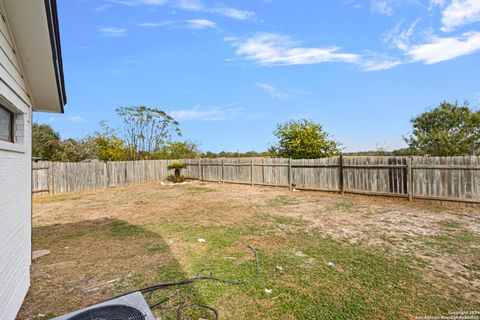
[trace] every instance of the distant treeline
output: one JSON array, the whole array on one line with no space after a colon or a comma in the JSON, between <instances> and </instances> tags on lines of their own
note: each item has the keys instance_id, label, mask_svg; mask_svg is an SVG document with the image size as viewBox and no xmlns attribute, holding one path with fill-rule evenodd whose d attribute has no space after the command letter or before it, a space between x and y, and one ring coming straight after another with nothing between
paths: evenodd
<instances>
[{"instance_id":1,"label":"distant treeline","mask_svg":"<svg viewBox=\"0 0 480 320\"><path fill-rule=\"evenodd\" d=\"M77 162L92 159L107 161L170 159L219 158L270 157L300 159L314 159L330 157L341 154L363 156L454 156L477 155L480 150L480 111L471 110L467 102L463 105L444 102L438 106L411 119L412 129L410 135L402 137L408 147L392 151L381 148L375 151L355 152L343 152L342 143L336 140L318 123L304 119L277 124L273 132L275 139L274 143L267 151L261 152L252 151L246 152L223 151L217 153L209 151L201 152L197 142L180 140L182 135L179 124L173 117L158 109L141 106L137 107L121 107L116 109L118 126L112 127L105 122L101 122L101 130L82 139L71 139L61 140L58 132L48 125L33 124L33 156L44 160Z\"/></svg>"}]
</instances>

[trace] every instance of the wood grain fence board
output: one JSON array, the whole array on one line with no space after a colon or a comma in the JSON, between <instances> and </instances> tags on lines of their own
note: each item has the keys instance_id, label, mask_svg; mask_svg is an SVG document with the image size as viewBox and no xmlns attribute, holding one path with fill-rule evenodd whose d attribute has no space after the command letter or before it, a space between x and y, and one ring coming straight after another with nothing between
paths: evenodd
<instances>
[{"instance_id":1,"label":"wood grain fence board","mask_svg":"<svg viewBox=\"0 0 480 320\"><path fill-rule=\"evenodd\" d=\"M479 163L479 157L413 157L413 177L414 196L420 197L449 198L463 200L473 200L480 201L480 171L476 169ZM441 168L446 166L447 169Z\"/></svg>"}]
</instances>

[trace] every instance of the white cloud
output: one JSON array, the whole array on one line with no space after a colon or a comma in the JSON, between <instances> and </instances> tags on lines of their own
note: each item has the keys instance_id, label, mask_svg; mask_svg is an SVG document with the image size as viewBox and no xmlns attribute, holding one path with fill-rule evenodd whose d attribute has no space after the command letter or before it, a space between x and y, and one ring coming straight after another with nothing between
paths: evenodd
<instances>
[{"instance_id":1,"label":"white cloud","mask_svg":"<svg viewBox=\"0 0 480 320\"><path fill-rule=\"evenodd\" d=\"M79 123L86 122L87 120L87 119L79 115L75 115L67 118L64 116L60 117L60 118L56 116L52 116L48 118L48 122L52 122L50 123L57 122L63 122L67 121L73 123Z\"/></svg>"},{"instance_id":2,"label":"white cloud","mask_svg":"<svg viewBox=\"0 0 480 320\"><path fill-rule=\"evenodd\" d=\"M424 7L423 0L371 0L371 11L374 13L380 14L388 16L392 16L395 12L396 8L403 5L414 5ZM432 0L435 1L440 1L438 0Z\"/></svg>"},{"instance_id":3,"label":"white cloud","mask_svg":"<svg viewBox=\"0 0 480 320\"><path fill-rule=\"evenodd\" d=\"M434 36L424 43L410 46L405 50L406 54L412 58L415 61L423 62L427 64L433 64L453 59L462 56L471 54L480 51L480 32L469 32L457 37L440 37Z\"/></svg>"},{"instance_id":4,"label":"white cloud","mask_svg":"<svg viewBox=\"0 0 480 320\"><path fill-rule=\"evenodd\" d=\"M252 18L256 13L252 11L241 10L236 8L228 7L209 7L205 5L202 1L198 0L177 0L173 6L179 9L189 11L201 12L220 15L231 18L237 20L243 21ZM144 5L154 5L158 6L165 5L169 0L110 0L110 2L131 6Z\"/></svg>"},{"instance_id":5,"label":"white cloud","mask_svg":"<svg viewBox=\"0 0 480 320\"><path fill-rule=\"evenodd\" d=\"M153 5L158 6L165 5L167 2L167 0L110 0L111 2L121 4L130 6L143 5Z\"/></svg>"},{"instance_id":6,"label":"white cloud","mask_svg":"<svg viewBox=\"0 0 480 320\"><path fill-rule=\"evenodd\" d=\"M394 14L393 8L389 0L373 0L371 5L372 7L372 11L380 14L390 16Z\"/></svg>"},{"instance_id":7,"label":"white cloud","mask_svg":"<svg viewBox=\"0 0 480 320\"><path fill-rule=\"evenodd\" d=\"M424 30L416 31L416 27L420 20L417 20L408 27L402 30L401 27L402 23L400 23L391 31L384 36L383 41L402 51L409 59L402 63L422 62L426 64L433 64L454 59L463 56L475 53L480 51L480 32L468 32L457 36L445 37L440 37L436 35L430 30Z\"/></svg>"},{"instance_id":8,"label":"white cloud","mask_svg":"<svg viewBox=\"0 0 480 320\"><path fill-rule=\"evenodd\" d=\"M139 1L145 4L158 5L163 5L168 2L166 1L168 0L143 0Z\"/></svg>"},{"instance_id":9,"label":"white cloud","mask_svg":"<svg viewBox=\"0 0 480 320\"><path fill-rule=\"evenodd\" d=\"M235 41L231 42L233 46L237 48L236 53L238 56L242 56L249 60L257 62L258 64L266 66L271 65L298 65L315 64L329 62L340 62L357 63L360 59L360 55L339 52L340 48L335 46L314 48L301 47L299 43L291 38L283 35L270 33L259 33L251 38L244 41Z\"/></svg>"},{"instance_id":10,"label":"white cloud","mask_svg":"<svg viewBox=\"0 0 480 320\"><path fill-rule=\"evenodd\" d=\"M99 31L102 35L112 37L118 37L123 36L126 34L127 30L122 28L112 27L102 27L104 28L99 28Z\"/></svg>"},{"instance_id":11,"label":"white cloud","mask_svg":"<svg viewBox=\"0 0 480 320\"><path fill-rule=\"evenodd\" d=\"M197 0L181 0L177 2L177 7L183 10L192 11L202 12L221 15L227 17L237 20L243 21L249 19L255 15L255 13L251 11L247 11L229 7L208 7L204 5L201 1Z\"/></svg>"},{"instance_id":12,"label":"white cloud","mask_svg":"<svg viewBox=\"0 0 480 320\"><path fill-rule=\"evenodd\" d=\"M204 10L204 6L203 3L197 0L179 0L177 6L178 7L184 10L195 11L199 11Z\"/></svg>"},{"instance_id":13,"label":"white cloud","mask_svg":"<svg viewBox=\"0 0 480 320\"><path fill-rule=\"evenodd\" d=\"M260 65L265 66L290 65L303 65L333 62L349 63L354 65L365 71L379 71L393 68L405 62L400 59L394 58L387 55L375 52L365 51L360 54L345 53L339 52L341 48L334 46L315 48L302 47L300 43L287 36L276 34L262 33L256 35L249 39L242 41L235 38L227 38L223 40L230 42L232 46L236 48L236 55L241 56L249 60L254 61ZM264 85L263 89L268 89Z\"/></svg>"},{"instance_id":14,"label":"white cloud","mask_svg":"<svg viewBox=\"0 0 480 320\"><path fill-rule=\"evenodd\" d=\"M86 122L87 120L87 119L79 115L75 115L77 116L72 116L68 118L69 121L73 123L77 123Z\"/></svg>"},{"instance_id":15,"label":"white cloud","mask_svg":"<svg viewBox=\"0 0 480 320\"><path fill-rule=\"evenodd\" d=\"M167 22L149 22L139 23L138 26L146 28L153 28L165 26L169 24L169 21L165 21Z\"/></svg>"},{"instance_id":16,"label":"white cloud","mask_svg":"<svg viewBox=\"0 0 480 320\"><path fill-rule=\"evenodd\" d=\"M219 107L203 108L199 106L196 106L190 109L176 110L171 112L171 116L178 120L187 120L210 121L222 121L236 119L245 117L245 108L235 107L238 103L233 103L226 106Z\"/></svg>"},{"instance_id":17,"label":"white cloud","mask_svg":"<svg viewBox=\"0 0 480 320\"><path fill-rule=\"evenodd\" d=\"M94 12L99 12L104 11L110 8L112 6L109 4L103 4L105 5L101 5L93 9Z\"/></svg>"},{"instance_id":18,"label":"white cloud","mask_svg":"<svg viewBox=\"0 0 480 320\"><path fill-rule=\"evenodd\" d=\"M209 9L210 12L215 13L234 19L242 21L247 20L254 16L255 14L254 12L250 11L239 10L239 9L224 7L226 8L221 8Z\"/></svg>"},{"instance_id":19,"label":"white cloud","mask_svg":"<svg viewBox=\"0 0 480 320\"><path fill-rule=\"evenodd\" d=\"M403 22L398 23L395 28L383 36L383 42L401 50L406 50L415 37L415 29L419 21L418 19L412 23L408 28L401 30Z\"/></svg>"},{"instance_id":20,"label":"white cloud","mask_svg":"<svg viewBox=\"0 0 480 320\"><path fill-rule=\"evenodd\" d=\"M360 65L362 70L371 72L374 71L378 71L391 69L400 65L404 63L402 60L384 55L376 54L369 57L363 59Z\"/></svg>"},{"instance_id":21,"label":"white cloud","mask_svg":"<svg viewBox=\"0 0 480 320\"><path fill-rule=\"evenodd\" d=\"M443 8L446 4L446 1L448 0L431 0L430 3L429 10L432 10L437 7Z\"/></svg>"},{"instance_id":22,"label":"white cloud","mask_svg":"<svg viewBox=\"0 0 480 320\"><path fill-rule=\"evenodd\" d=\"M263 89L266 93L270 95L273 99L282 100L287 100L289 99L289 95L272 85L264 83L256 83L255 85L259 88Z\"/></svg>"},{"instance_id":23,"label":"white cloud","mask_svg":"<svg viewBox=\"0 0 480 320\"><path fill-rule=\"evenodd\" d=\"M138 24L138 26L146 28L168 27L175 28L203 29L213 28L217 27L215 22L205 19L194 19L190 20L172 20L161 22L147 22Z\"/></svg>"},{"instance_id":24,"label":"white cloud","mask_svg":"<svg viewBox=\"0 0 480 320\"><path fill-rule=\"evenodd\" d=\"M212 28L216 28L216 23L212 21L204 19L195 19L191 20L187 20L186 23L187 23L187 27L194 29L201 29Z\"/></svg>"},{"instance_id":25,"label":"white cloud","mask_svg":"<svg viewBox=\"0 0 480 320\"><path fill-rule=\"evenodd\" d=\"M445 32L450 32L460 27L476 22L480 22L480 0L453 0L448 6L446 6L442 13L442 26L441 30Z\"/></svg>"}]
</instances>

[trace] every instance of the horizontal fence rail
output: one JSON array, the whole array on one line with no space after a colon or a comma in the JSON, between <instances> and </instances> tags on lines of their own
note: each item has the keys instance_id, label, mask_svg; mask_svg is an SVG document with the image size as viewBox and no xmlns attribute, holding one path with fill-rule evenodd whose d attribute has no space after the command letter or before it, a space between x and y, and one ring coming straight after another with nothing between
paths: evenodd
<instances>
[{"instance_id":1,"label":"horizontal fence rail","mask_svg":"<svg viewBox=\"0 0 480 320\"><path fill-rule=\"evenodd\" d=\"M425 199L480 204L480 157L344 157L340 156L325 159L301 160L269 158L236 158L180 160L158 160L111 162L71 163L47 162L34 162L32 176L33 194L73 192L102 189L139 183L165 180L173 172L168 172L167 167L169 163L179 161L186 163L188 167L182 172L187 178L208 181L294 188L304 190L312 190L358 194L389 196L410 199Z\"/></svg>"}]
</instances>

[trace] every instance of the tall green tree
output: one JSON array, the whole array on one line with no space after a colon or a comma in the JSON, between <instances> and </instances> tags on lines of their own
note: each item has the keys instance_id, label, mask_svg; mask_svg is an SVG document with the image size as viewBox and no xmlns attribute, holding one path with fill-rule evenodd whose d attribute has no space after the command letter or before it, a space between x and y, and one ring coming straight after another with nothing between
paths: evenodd
<instances>
[{"instance_id":1,"label":"tall green tree","mask_svg":"<svg viewBox=\"0 0 480 320\"><path fill-rule=\"evenodd\" d=\"M32 156L40 158L44 160L60 161L62 157L62 146L60 138L60 134L56 131L49 125L45 124L38 124L34 123L32 127Z\"/></svg>"},{"instance_id":2,"label":"tall green tree","mask_svg":"<svg viewBox=\"0 0 480 320\"><path fill-rule=\"evenodd\" d=\"M97 133L87 139L93 141L96 146L97 150L98 159L102 161L124 161L129 160L129 152L126 147L124 142L117 137L108 135L103 133Z\"/></svg>"},{"instance_id":3,"label":"tall green tree","mask_svg":"<svg viewBox=\"0 0 480 320\"><path fill-rule=\"evenodd\" d=\"M272 147L271 152L274 152L277 156L298 159L309 159L324 158L332 156L340 152L340 143L336 141L323 129L322 125L305 119L297 121L291 121L277 125L274 134L277 139L277 143Z\"/></svg>"},{"instance_id":4,"label":"tall green tree","mask_svg":"<svg viewBox=\"0 0 480 320\"><path fill-rule=\"evenodd\" d=\"M163 159L194 159L200 157L200 151L197 144L191 141L175 141L173 142L168 142L156 156Z\"/></svg>"},{"instance_id":5,"label":"tall green tree","mask_svg":"<svg viewBox=\"0 0 480 320\"><path fill-rule=\"evenodd\" d=\"M441 156L457 156L477 154L480 146L480 111L474 111L470 109L468 103L461 105L457 103L452 104L447 102L443 102L432 110L423 113L413 118L411 121L413 129L409 136L404 138L410 149L415 153L420 155Z\"/></svg>"},{"instance_id":6,"label":"tall green tree","mask_svg":"<svg viewBox=\"0 0 480 320\"><path fill-rule=\"evenodd\" d=\"M89 159L94 159L98 158L98 151L95 143L89 139L79 140L71 139L61 140L59 133L54 130L50 125L42 124L33 124L32 129L32 153L33 157L37 157L46 160L54 161L75 162L83 161Z\"/></svg>"},{"instance_id":7,"label":"tall green tree","mask_svg":"<svg viewBox=\"0 0 480 320\"><path fill-rule=\"evenodd\" d=\"M67 139L61 142L61 156L59 161L72 162L80 162L85 160L98 159L98 151L97 144L93 141L89 139L78 140L72 139Z\"/></svg>"}]
</instances>

